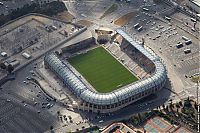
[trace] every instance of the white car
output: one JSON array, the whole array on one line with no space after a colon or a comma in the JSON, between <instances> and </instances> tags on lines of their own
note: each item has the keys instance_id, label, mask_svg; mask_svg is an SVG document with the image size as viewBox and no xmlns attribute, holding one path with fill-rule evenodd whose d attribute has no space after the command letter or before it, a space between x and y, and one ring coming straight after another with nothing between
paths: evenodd
<instances>
[{"instance_id":1,"label":"white car","mask_svg":"<svg viewBox=\"0 0 200 133\"><path fill-rule=\"evenodd\" d=\"M8 99L5 101L9 102L12 101Z\"/></svg>"},{"instance_id":2,"label":"white car","mask_svg":"<svg viewBox=\"0 0 200 133\"><path fill-rule=\"evenodd\" d=\"M99 123L103 123L105 121L101 120L100 119Z\"/></svg>"}]
</instances>

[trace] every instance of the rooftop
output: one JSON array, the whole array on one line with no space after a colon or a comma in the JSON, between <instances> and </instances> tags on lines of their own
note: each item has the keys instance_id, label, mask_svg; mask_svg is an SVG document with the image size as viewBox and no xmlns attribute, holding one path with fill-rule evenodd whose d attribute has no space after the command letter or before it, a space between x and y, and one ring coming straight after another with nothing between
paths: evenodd
<instances>
[{"instance_id":1,"label":"rooftop","mask_svg":"<svg viewBox=\"0 0 200 133\"><path fill-rule=\"evenodd\" d=\"M107 127L102 133L142 133L143 131L139 129L134 128L136 129L132 129L123 123L119 122L118 123L114 123Z\"/></svg>"},{"instance_id":2,"label":"rooftop","mask_svg":"<svg viewBox=\"0 0 200 133\"><path fill-rule=\"evenodd\" d=\"M200 0L192 0L193 3L200 7Z\"/></svg>"}]
</instances>

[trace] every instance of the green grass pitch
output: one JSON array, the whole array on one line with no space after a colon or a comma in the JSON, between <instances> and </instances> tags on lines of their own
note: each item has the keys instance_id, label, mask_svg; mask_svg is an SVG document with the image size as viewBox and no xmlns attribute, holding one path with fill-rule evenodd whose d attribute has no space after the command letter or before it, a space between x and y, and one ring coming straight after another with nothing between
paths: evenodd
<instances>
[{"instance_id":1,"label":"green grass pitch","mask_svg":"<svg viewBox=\"0 0 200 133\"><path fill-rule=\"evenodd\" d=\"M90 83L97 91L101 93L105 93L110 92L116 89L131 83L137 80L139 80L121 64L108 52L102 47L98 47L98 48L91 50L86 53L78 55L69 59L69 63Z\"/></svg>"}]
</instances>

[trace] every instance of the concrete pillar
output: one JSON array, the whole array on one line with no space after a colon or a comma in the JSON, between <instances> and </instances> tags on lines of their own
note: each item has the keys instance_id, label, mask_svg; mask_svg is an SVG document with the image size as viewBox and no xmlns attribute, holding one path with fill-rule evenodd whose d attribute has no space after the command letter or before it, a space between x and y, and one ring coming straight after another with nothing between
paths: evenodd
<instances>
[{"instance_id":1,"label":"concrete pillar","mask_svg":"<svg viewBox=\"0 0 200 133\"><path fill-rule=\"evenodd\" d=\"M85 102L83 102L83 107L82 108L84 112L85 110Z\"/></svg>"}]
</instances>

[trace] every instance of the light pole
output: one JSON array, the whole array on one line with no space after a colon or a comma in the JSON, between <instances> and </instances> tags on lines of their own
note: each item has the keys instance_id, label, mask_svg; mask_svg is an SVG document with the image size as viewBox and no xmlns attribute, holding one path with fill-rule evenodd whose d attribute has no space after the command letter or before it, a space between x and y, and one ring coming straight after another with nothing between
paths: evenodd
<instances>
[{"instance_id":1,"label":"light pole","mask_svg":"<svg viewBox=\"0 0 200 133\"><path fill-rule=\"evenodd\" d=\"M200 115L199 117L200 113L199 110L200 112L199 108L200 110L199 106L199 102L198 98L199 100L198 96L199 97L198 93L200 92L198 92L199 86L199 81L197 79L197 132L199 132L200 124L200 117L199 119Z\"/></svg>"}]
</instances>

